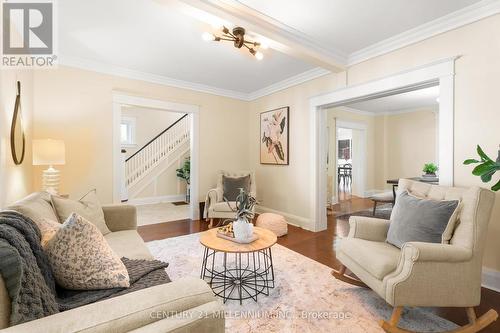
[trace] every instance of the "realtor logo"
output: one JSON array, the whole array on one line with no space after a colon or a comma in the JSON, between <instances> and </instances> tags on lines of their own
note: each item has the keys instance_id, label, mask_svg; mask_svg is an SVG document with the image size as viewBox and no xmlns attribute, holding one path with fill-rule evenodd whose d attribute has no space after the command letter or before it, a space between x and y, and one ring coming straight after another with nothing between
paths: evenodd
<instances>
[{"instance_id":1,"label":"realtor logo","mask_svg":"<svg viewBox=\"0 0 500 333\"><path fill-rule=\"evenodd\" d=\"M3 15L2 30L3 43L2 66L15 67L21 66L28 67L48 67L53 66L56 58L54 54L54 15L52 2L38 2L34 3L22 2L3 2Z\"/></svg>"}]
</instances>

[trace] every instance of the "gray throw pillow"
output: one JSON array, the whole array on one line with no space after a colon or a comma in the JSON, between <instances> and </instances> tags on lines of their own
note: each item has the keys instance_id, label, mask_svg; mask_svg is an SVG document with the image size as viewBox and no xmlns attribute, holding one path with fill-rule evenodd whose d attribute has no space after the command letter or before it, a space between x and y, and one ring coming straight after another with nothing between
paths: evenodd
<instances>
[{"instance_id":1,"label":"gray throw pillow","mask_svg":"<svg viewBox=\"0 0 500 333\"><path fill-rule=\"evenodd\" d=\"M229 177L223 176L222 183L223 181L223 196L229 201L235 201L240 192L240 188L244 188L245 192L250 192L250 175L240 177Z\"/></svg>"},{"instance_id":2,"label":"gray throw pillow","mask_svg":"<svg viewBox=\"0 0 500 333\"><path fill-rule=\"evenodd\" d=\"M406 190L397 196L396 202L390 218L390 224L387 237L387 242L400 248L407 242L417 242L442 243L442 236L449 222L458 206L459 201L455 200L451 201L441 201L419 198L411 195Z\"/></svg>"}]
</instances>

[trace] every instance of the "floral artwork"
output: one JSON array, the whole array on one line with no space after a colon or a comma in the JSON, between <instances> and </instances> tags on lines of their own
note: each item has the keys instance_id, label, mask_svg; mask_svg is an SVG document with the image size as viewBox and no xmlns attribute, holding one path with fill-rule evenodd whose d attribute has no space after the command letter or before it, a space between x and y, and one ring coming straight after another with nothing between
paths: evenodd
<instances>
[{"instance_id":1,"label":"floral artwork","mask_svg":"<svg viewBox=\"0 0 500 333\"><path fill-rule=\"evenodd\" d=\"M261 164L288 165L289 163L288 143L289 139L289 107L284 107L278 109L260 113L261 142L260 147L260 160Z\"/></svg>"}]
</instances>

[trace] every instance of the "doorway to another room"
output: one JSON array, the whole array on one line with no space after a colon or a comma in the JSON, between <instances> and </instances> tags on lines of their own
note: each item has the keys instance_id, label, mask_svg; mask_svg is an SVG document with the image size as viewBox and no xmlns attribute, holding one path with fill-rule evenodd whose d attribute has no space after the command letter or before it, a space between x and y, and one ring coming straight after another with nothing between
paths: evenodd
<instances>
[{"instance_id":1,"label":"doorway to another room","mask_svg":"<svg viewBox=\"0 0 500 333\"><path fill-rule=\"evenodd\" d=\"M116 99L114 105L114 121L118 134L113 137L120 140L114 144L116 166L114 167L115 179L115 201L130 204L136 206L138 226L167 222L189 220L198 215L197 208L197 179L196 136L194 122L198 114L182 111L191 109L180 104L164 102L128 96L119 95Z\"/></svg>"}]
</instances>

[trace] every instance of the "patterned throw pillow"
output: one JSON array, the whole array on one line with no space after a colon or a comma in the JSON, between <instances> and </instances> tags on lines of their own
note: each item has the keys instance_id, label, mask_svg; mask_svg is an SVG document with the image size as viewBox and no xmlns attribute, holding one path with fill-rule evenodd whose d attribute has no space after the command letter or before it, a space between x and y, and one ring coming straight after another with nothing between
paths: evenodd
<instances>
[{"instance_id":1,"label":"patterned throw pillow","mask_svg":"<svg viewBox=\"0 0 500 333\"><path fill-rule=\"evenodd\" d=\"M41 244L43 248L45 248L47 243L49 242L61 227L62 225L59 223L53 220L46 218L40 218L36 223L40 230L41 234Z\"/></svg>"},{"instance_id":2,"label":"patterned throw pillow","mask_svg":"<svg viewBox=\"0 0 500 333\"><path fill-rule=\"evenodd\" d=\"M78 201L53 195L51 197L51 201L59 219L59 223L63 223L72 213L77 213L98 227L102 234L105 235L111 232L106 225L104 217L104 213L97 197L95 189L89 192Z\"/></svg>"},{"instance_id":3,"label":"patterned throw pillow","mask_svg":"<svg viewBox=\"0 0 500 333\"><path fill-rule=\"evenodd\" d=\"M129 287L129 276L126 268L120 259L109 246L101 233L96 226L77 214L73 213L69 217L46 245L45 250L58 285L66 289L79 290L88 290L105 289L121 287Z\"/></svg>"}]
</instances>

